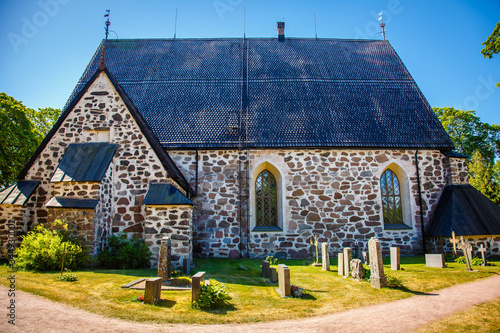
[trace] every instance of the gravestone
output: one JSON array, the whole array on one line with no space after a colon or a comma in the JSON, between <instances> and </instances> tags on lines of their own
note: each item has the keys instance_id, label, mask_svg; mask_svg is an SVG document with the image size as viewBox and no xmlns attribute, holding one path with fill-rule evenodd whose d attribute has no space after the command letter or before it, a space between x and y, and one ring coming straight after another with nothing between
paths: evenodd
<instances>
[{"instance_id":1,"label":"gravestone","mask_svg":"<svg viewBox=\"0 0 500 333\"><path fill-rule=\"evenodd\" d=\"M192 276L192 302L198 299L200 293L201 285L205 285L205 272L199 272Z\"/></svg>"},{"instance_id":2,"label":"gravestone","mask_svg":"<svg viewBox=\"0 0 500 333\"><path fill-rule=\"evenodd\" d=\"M472 245L465 241L462 235L460 238L460 248L462 249L464 256L466 264L466 270L468 271L472 271L471 267L472 253Z\"/></svg>"},{"instance_id":3,"label":"gravestone","mask_svg":"<svg viewBox=\"0 0 500 333\"><path fill-rule=\"evenodd\" d=\"M309 239L310 245L310 263L313 263L314 261L313 249L314 243L314 242L312 235Z\"/></svg>"},{"instance_id":4,"label":"gravestone","mask_svg":"<svg viewBox=\"0 0 500 333\"><path fill-rule=\"evenodd\" d=\"M370 277L370 283L372 287L379 289L387 286L387 280L384 274L382 255L380 243L374 236L368 241L369 256L371 276Z\"/></svg>"},{"instance_id":5,"label":"gravestone","mask_svg":"<svg viewBox=\"0 0 500 333\"><path fill-rule=\"evenodd\" d=\"M344 272L344 254L341 252L339 252L338 255L338 275L343 276Z\"/></svg>"},{"instance_id":6,"label":"gravestone","mask_svg":"<svg viewBox=\"0 0 500 333\"><path fill-rule=\"evenodd\" d=\"M187 275L191 274L190 273L191 264L190 263L190 259L188 258L184 258L183 261L183 272Z\"/></svg>"},{"instance_id":7,"label":"gravestone","mask_svg":"<svg viewBox=\"0 0 500 333\"><path fill-rule=\"evenodd\" d=\"M318 247L319 243L316 236L315 235L315 239L314 243L316 251L316 260L314 264L313 262L313 266L320 267L318 266L322 266L323 265L319 263L319 251Z\"/></svg>"},{"instance_id":8,"label":"gravestone","mask_svg":"<svg viewBox=\"0 0 500 333\"><path fill-rule=\"evenodd\" d=\"M391 270L400 270L400 248L398 247L392 247L390 248L391 266Z\"/></svg>"},{"instance_id":9,"label":"gravestone","mask_svg":"<svg viewBox=\"0 0 500 333\"><path fill-rule=\"evenodd\" d=\"M362 256L363 264L369 265L370 264L369 260L369 256L368 252L364 251L362 251Z\"/></svg>"},{"instance_id":10,"label":"gravestone","mask_svg":"<svg viewBox=\"0 0 500 333\"><path fill-rule=\"evenodd\" d=\"M157 276L162 278L162 281L165 282L170 281L172 269L171 264L171 240L169 236L162 238L159 252L158 271Z\"/></svg>"},{"instance_id":11,"label":"gravestone","mask_svg":"<svg viewBox=\"0 0 500 333\"><path fill-rule=\"evenodd\" d=\"M352 255L351 248L347 247L348 248L344 248L344 271L343 275L345 279L346 278L349 277L350 269L350 262L352 259Z\"/></svg>"},{"instance_id":12,"label":"gravestone","mask_svg":"<svg viewBox=\"0 0 500 333\"><path fill-rule=\"evenodd\" d=\"M271 266L270 271L269 282L273 283L277 283L278 282L278 278L276 268L272 267Z\"/></svg>"},{"instance_id":13,"label":"gravestone","mask_svg":"<svg viewBox=\"0 0 500 333\"><path fill-rule=\"evenodd\" d=\"M322 270L325 271L330 271L330 261L329 256L328 243L324 242L322 244Z\"/></svg>"},{"instance_id":14,"label":"gravestone","mask_svg":"<svg viewBox=\"0 0 500 333\"><path fill-rule=\"evenodd\" d=\"M487 249L482 245L484 244L481 244L479 250L478 250L481 254L482 259L483 261L482 266L486 266L486 253Z\"/></svg>"},{"instance_id":15,"label":"gravestone","mask_svg":"<svg viewBox=\"0 0 500 333\"><path fill-rule=\"evenodd\" d=\"M457 251L456 249L458 243L459 245L459 241L456 237L455 239L455 233L456 232L452 231L452 237L449 241L453 244L453 253L455 260L457 257Z\"/></svg>"},{"instance_id":16,"label":"gravestone","mask_svg":"<svg viewBox=\"0 0 500 333\"><path fill-rule=\"evenodd\" d=\"M144 303L147 304L155 304L159 301L161 297L162 277L158 277L154 278L148 279L145 282L145 286Z\"/></svg>"},{"instance_id":17,"label":"gravestone","mask_svg":"<svg viewBox=\"0 0 500 333\"><path fill-rule=\"evenodd\" d=\"M279 287L280 288L276 289L281 296L282 297L290 297L291 295L290 273L289 269L286 265L282 264L278 264L278 277Z\"/></svg>"},{"instance_id":18,"label":"gravestone","mask_svg":"<svg viewBox=\"0 0 500 333\"><path fill-rule=\"evenodd\" d=\"M445 267L444 255L442 254L425 254L426 266L426 267L430 267L443 268Z\"/></svg>"},{"instance_id":19,"label":"gravestone","mask_svg":"<svg viewBox=\"0 0 500 333\"><path fill-rule=\"evenodd\" d=\"M270 271L270 263L268 261L264 260L263 262L262 260L262 277L267 278L269 277Z\"/></svg>"},{"instance_id":20,"label":"gravestone","mask_svg":"<svg viewBox=\"0 0 500 333\"><path fill-rule=\"evenodd\" d=\"M351 272L353 279L358 280L362 280L365 278L366 274L366 272L360 259L353 259L350 264Z\"/></svg>"}]
</instances>

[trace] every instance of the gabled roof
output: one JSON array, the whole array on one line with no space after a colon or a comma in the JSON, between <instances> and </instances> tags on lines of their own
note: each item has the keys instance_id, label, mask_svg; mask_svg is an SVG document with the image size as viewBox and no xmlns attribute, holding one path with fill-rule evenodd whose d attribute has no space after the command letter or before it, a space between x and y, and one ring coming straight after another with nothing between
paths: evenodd
<instances>
[{"instance_id":1,"label":"gabled roof","mask_svg":"<svg viewBox=\"0 0 500 333\"><path fill-rule=\"evenodd\" d=\"M193 205L193 202L185 196L174 186L170 184L164 183L151 183L143 202L144 205Z\"/></svg>"},{"instance_id":2,"label":"gabled roof","mask_svg":"<svg viewBox=\"0 0 500 333\"><path fill-rule=\"evenodd\" d=\"M139 39L102 41L106 46L106 65L164 148L211 148L238 147L241 141L244 147L334 147L453 148L453 144L413 79L390 44L386 41L288 38L283 43L274 38L256 38L246 39L228 38L224 39ZM100 64L97 51L73 92L79 92Z\"/></svg>"},{"instance_id":3,"label":"gabled roof","mask_svg":"<svg viewBox=\"0 0 500 333\"><path fill-rule=\"evenodd\" d=\"M500 207L494 203L473 187L468 184L466 185L449 185L445 187L430 222L428 229L425 233L426 237L451 237L453 230L457 236L490 235L500 235Z\"/></svg>"},{"instance_id":4,"label":"gabled roof","mask_svg":"<svg viewBox=\"0 0 500 333\"><path fill-rule=\"evenodd\" d=\"M13 205L24 205L25 203L33 193L41 181L20 181L0 191L0 204Z\"/></svg>"},{"instance_id":5,"label":"gabled roof","mask_svg":"<svg viewBox=\"0 0 500 333\"><path fill-rule=\"evenodd\" d=\"M70 144L65 153L51 179L52 182L74 181L77 182L100 182L103 178L112 160L118 146L117 144L99 143L81 143L79 144Z\"/></svg>"},{"instance_id":6,"label":"gabled roof","mask_svg":"<svg viewBox=\"0 0 500 333\"><path fill-rule=\"evenodd\" d=\"M98 67L87 81L83 85L79 85L79 90L74 92L57 121L18 176L18 179L24 179L33 164L56 132L93 82L97 79L101 72L105 73L110 80L122 99L151 146L170 177L176 181L187 192L194 195L195 191L191 188L189 184L168 154L160 145L156 137L137 110L133 103L111 73L107 67L102 71Z\"/></svg>"}]
</instances>

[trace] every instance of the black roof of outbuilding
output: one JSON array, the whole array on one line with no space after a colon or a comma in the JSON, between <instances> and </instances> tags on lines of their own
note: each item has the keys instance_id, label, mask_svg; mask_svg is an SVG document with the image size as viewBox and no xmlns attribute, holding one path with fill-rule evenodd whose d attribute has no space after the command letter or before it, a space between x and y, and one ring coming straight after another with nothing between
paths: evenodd
<instances>
[{"instance_id":1,"label":"black roof of outbuilding","mask_svg":"<svg viewBox=\"0 0 500 333\"><path fill-rule=\"evenodd\" d=\"M457 236L490 235L500 235L500 207L494 203L473 187L468 184L466 185L449 185L445 187L432 217L428 228L425 233L426 237L451 237L453 230Z\"/></svg>"},{"instance_id":2,"label":"black roof of outbuilding","mask_svg":"<svg viewBox=\"0 0 500 333\"><path fill-rule=\"evenodd\" d=\"M144 205L193 205L193 202L184 195L174 186L170 184L164 183L151 183L143 202Z\"/></svg>"},{"instance_id":3,"label":"black roof of outbuilding","mask_svg":"<svg viewBox=\"0 0 500 333\"><path fill-rule=\"evenodd\" d=\"M24 205L25 203L33 193L40 183L40 181L36 181L30 180L32 181L20 181L0 191L0 204L11 205Z\"/></svg>"},{"instance_id":4,"label":"black roof of outbuilding","mask_svg":"<svg viewBox=\"0 0 500 333\"><path fill-rule=\"evenodd\" d=\"M53 197L46 203L46 207L51 208L67 208L90 209L94 209L100 201L96 199L67 198L65 197Z\"/></svg>"},{"instance_id":5,"label":"black roof of outbuilding","mask_svg":"<svg viewBox=\"0 0 500 333\"><path fill-rule=\"evenodd\" d=\"M390 44L386 41L288 38L282 43L273 38L257 38L245 39L227 38L223 39L139 39L103 41L106 49L106 66L129 97L162 146L166 148L210 148L237 147L241 140L246 147L350 147L453 148L451 141L411 76ZM74 91L74 96L84 87L99 65L99 47Z\"/></svg>"}]
</instances>

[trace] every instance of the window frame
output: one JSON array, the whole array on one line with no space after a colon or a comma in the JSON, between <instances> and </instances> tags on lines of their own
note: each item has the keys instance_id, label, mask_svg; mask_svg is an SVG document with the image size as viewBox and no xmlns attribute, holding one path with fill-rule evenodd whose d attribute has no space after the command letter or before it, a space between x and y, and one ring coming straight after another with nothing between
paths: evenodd
<instances>
[{"instance_id":1,"label":"window frame","mask_svg":"<svg viewBox=\"0 0 500 333\"><path fill-rule=\"evenodd\" d=\"M410 193L409 180L407 175L403 169L399 165L392 163L384 169L380 176L379 184L380 196L379 196L381 208L380 213L382 224L385 230L406 230L413 229L412 216L412 211L413 211L410 198ZM398 181L399 189L399 197L401 209L401 223L386 223L384 216L384 204L382 182L383 177L389 170Z\"/></svg>"}]
</instances>

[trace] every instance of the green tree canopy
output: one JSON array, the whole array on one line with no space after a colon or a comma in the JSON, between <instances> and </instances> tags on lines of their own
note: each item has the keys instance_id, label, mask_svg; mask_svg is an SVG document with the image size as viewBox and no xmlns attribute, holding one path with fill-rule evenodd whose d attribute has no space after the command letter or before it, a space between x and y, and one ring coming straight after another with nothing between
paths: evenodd
<instances>
[{"instance_id":1,"label":"green tree canopy","mask_svg":"<svg viewBox=\"0 0 500 333\"><path fill-rule=\"evenodd\" d=\"M485 162L478 150L472 156L468 164L469 178L469 183L483 194L489 198L498 205L500 205L500 160L493 164Z\"/></svg>"},{"instance_id":2,"label":"green tree canopy","mask_svg":"<svg viewBox=\"0 0 500 333\"><path fill-rule=\"evenodd\" d=\"M500 51L500 22L498 22L492 33L482 45L484 45L484 48L480 51L483 55L483 57L491 59L492 58L494 54L498 54Z\"/></svg>"},{"instance_id":3,"label":"green tree canopy","mask_svg":"<svg viewBox=\"0 0 500 333\"><path fill-rule=\"evenodd\" d=\"M448 107L443 108L432 108L440 120L444 128L449 135L458 152L471 157L478 150L484 160L488 163L494 164L496 158L500 158L500 125L492 125L481 122L479 117L476 116L475 111L463 111Z\"/></svg>"},{"instance_id":4,"label":"green tree canopy","mask_svg":"<svg viewBox=\"0 0 500 333\"><path fill-rule=\"evenodd\" d=\"M59 109L46 108L35 111L26 107L20 102L4 93L0 93L0 134L0 188L8 186L15 182L17 176L27 162L50 129L60 113Z\"/></svg>"}]
</instances>

